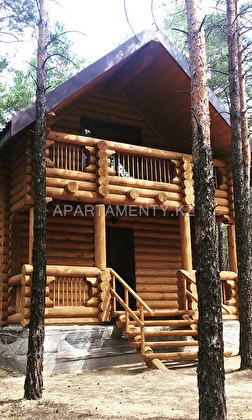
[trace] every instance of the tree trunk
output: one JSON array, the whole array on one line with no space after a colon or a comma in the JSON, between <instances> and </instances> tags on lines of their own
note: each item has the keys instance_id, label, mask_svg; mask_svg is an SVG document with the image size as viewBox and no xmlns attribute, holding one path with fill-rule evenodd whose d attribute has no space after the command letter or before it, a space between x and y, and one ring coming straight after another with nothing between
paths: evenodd
<instances>
[{"instance_id":1,"label":"tree trunk","mask_svg":"<svg viewBox=\"0 0 252 420\"><path fill-rule=\"evenodd\" d=\"M39 11L40 15L37 63L37 82L36 105L35 135L34 150L34 233L33 254L32 258L33 264L32 284L31 293L31 312L29 328L29 333L27 363L25 383L25 398L30 399L36 399L42 397L43 381L43 354L44 332L45 295L46 285L46 145L45 141L46 137L46 68L47 46L47 0L39 0Z\"/></svg>"},{"instance_id":2,"label":"tree trunk","mask_svg":"<svg viewBox=\"0 0 252 420\"><path fill-rule=\"evenodd\" d=\"M214 183L212 153L210 142L210 128L209 103L207 81L207 68L204 32L202 28L202 3L198 0L186 0L188 31L188 40L190 57L191 87L192 131L194 170L195 208L195 245L196 267L196 280L197 284L199 317L198 324L198 338L199 344L198 363L199 413L199 420L221 420L226 419L226 405L224 385L225 377L224 368L222 320L220 282L217 265L217 251L215 222Z\"/></svg>"},{"instance_id":3,"label":"tree trunk","mask_svg":"<svg viewBox=\"0 0 252 420\"><path fill-rule=\"evenodd\" d=\"M218 247L219 265L219 271L226 271L226 261L225 242L225 235L223 222L218 225Z\"/></svg>"},{"instance_id":4,"label":"tree trunk","mask_svg":"<svg viewBox=\"0 0 252 420\"><path fill-rule=\"evenodd\" d=\"M242 140L240 81L239 76L238 49L237 5L237 0L227 0L227 16L228 38L229 60L229 81L230 103L231 136L232 158L232 166L234 190L235 221L236 231L237 258L238 268L239 319L240 319L240 341L241 369L252 368L252 284L251 273L252 267L251 244L250 198L248 184L248 156Z\"/></svg>"}]
</instances>

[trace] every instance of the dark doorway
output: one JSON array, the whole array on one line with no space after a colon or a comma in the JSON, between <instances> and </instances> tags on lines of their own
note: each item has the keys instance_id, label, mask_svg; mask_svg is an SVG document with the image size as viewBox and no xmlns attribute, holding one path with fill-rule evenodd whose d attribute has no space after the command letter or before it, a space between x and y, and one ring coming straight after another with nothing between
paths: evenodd
<instances>
[{"instance_id":1,"label":"dark doorway","mask_svg":"<svg viewBox=\"0 0 252 420\"><path fill-rule=\"evenodd\" d=\"M107 266L113 268L134 291L136 290L135 271L134 239L134 234L133 229L127 228L107 227L106 235L107 249ZM117 283L116 291L124 300L124 289L122 285ZM130 308L134 310L136 309L136 302L134 298L129 293L129 300ZM118 305L116 310L122 310L122 308Z\"/></svg>"}]
</instances>

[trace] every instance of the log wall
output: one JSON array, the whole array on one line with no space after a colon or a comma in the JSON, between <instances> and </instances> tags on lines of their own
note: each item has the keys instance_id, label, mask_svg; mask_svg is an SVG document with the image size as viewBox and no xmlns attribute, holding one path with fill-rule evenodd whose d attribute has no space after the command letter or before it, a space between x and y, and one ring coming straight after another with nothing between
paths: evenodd
<instances>
[{"instance_id":1,"label":"log wall","mask_svg":"<svg viewBox=\"0 0 252 420\"><path fill-rule=\"evenodd\" d=\"M65 207L63 203L58 202L58 204L48 205L47 232L47 265L79 266L92 267L95 265L94 254L94 225L93 208L89 214L85 209L85 206L77 208L76 203L72 203L75 211L67 212L71 207ZM64 217L64 210L66 215Z\"/></svg>"},{"instance_id":2,"label":"log wall","mask_svg":"<svg viewBox=\"0 0 252 420\"><path fill-rule=\"evenodd\" d=\"M11 154L10 165L11 173L10 196L10 209L11 215L18 211L28 208L33 202L33 154L32 139L28 137L27 138L23 138L13 146Z\"/></svg>"},{"instance_id":3,"label":"log wall","mask_svg":"<svg viewBox=\"0 0 252 420\"><path fill-rule=\"evenodd\" d=\"M51 130L79 135L81 132L81 118L84 117L90 118L107 122L121 124L141 128L143 145L148 147L167 148L164 140L146 123L121 93L109 93L103 90L101 90L91 96L81 99L76 106L64 114L64 118L59 120L55 119L51 126Z\"/></svg>"},{"instance_id":4,"label":"log wall","mask_svg":"<svg viewBox=\"0 0 252 420\"><path fill-rule=\"evenodd\" d=\"M6 153L2 155L0 162L0 325L7 325L8 309L8 299L9 259L10 261L9 252L9 237L10 229L9 231L10 205L9 201L10 199L10 175L11 173L9 163L10 155Z\"/></svg>"},{"instance_id":5,"label":"log wall","mask_svg":"<svg viewBox=\"0 0 252 420\"><path fill-rule=\"evenodd\" d=\"M170 218L161 216L151 217L140 216L142 217L120 217L116 226L134 229L136 291L143 300L153 309L161 309L178 308L176 271L181 268L180 230L178 217ZM106 224L113 226L112 222L108 219Z\"/></svg>"}]
</instances>

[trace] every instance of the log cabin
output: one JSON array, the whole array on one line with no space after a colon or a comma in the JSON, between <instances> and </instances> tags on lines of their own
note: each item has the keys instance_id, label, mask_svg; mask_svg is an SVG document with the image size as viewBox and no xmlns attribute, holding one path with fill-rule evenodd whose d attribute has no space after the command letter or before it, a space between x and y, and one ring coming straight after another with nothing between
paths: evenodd
<instances>
[{"instance_id":1,"label":"log cabin","mask_svg":"<svg viewBox=\"0 0 252 420\"><path fill-rule=\"evenodd\" d=\"M188 64L184 58L161 32L151 29L132 38L49 93L47 99L46 177L47 219L47 277L45 323L46 327L45 358L51 372L102 366L105 358L111 364L134 361L138 355L147 366L165 369L164 361L197 358L197 296L194 265L193 226L194 185L191 149L190 77ZM35 109L34 104L20 112L10 120L0 134L0 251L0 308L2 361L24 371L25 352L22 340L26 340L30 316L30 297L32 280L33 212L33 133ZM231 327L236 339L238 326L237 267L234 229L235 225L231 157L231 136L228 115L223 104L210 91L211 137L214 161L216 216L216 224L223 223L227 224L229 269L220 273L222 297L223 324ZM224 354L230 354L234 348L227 347ZM78 365L69 363L69 359L78 361ZM54 348L46 358L49 346ZM118 335L118 328L123 331L123 336ZM120 348L115 351L115 341ZM13 356L18 347L20 352Z\"/></svg>"}]
</instances>

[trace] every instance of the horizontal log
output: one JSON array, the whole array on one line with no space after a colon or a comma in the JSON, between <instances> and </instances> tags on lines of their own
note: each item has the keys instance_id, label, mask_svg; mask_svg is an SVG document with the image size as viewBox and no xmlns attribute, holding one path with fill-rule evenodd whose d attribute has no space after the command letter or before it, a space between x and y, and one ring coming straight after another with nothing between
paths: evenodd
<instances>
[{"instance_id":1,"label":"horizontal log","mask_svg":"<svg viewBox=\"0 0 252 420\"><path fill-rule=\"evenodd\" d=\"M98 275L101 271L101 270L95 267L88 267L82 266L78 267L74 266L63 266L51 265L47 265L47 275L52 276L60 276L81 277L94 277ZM22 274L31 274L33 270L33 266L28 264L24 264L22 268Z\"/></svg>"},{"instance_id":2,"label":"horizontal log","mask_svg":"<svg viewBox=\"0 0 252 420\"><path fill-rule=\"evenodd\" d=\"M15 276L9 278L8 283L9 286L12 286L21 285L23 276L23 274L19 274Z\"/></svg>"},{"instance_id":3,"label":"horizontal log","mask_svg":"<svg viewBox=\"0 0 252 420\"><path fill-rule=\"evenodd\" d=\"M152 276L157 278L158 279L160 277L165 277L167 276L176 277L178 269L165 269L167 270L161 269L157 269L153 270L149 269L145 269L141 268L136 270L136 276L139 277L148 277ZM157 281L158 283L158 280Z\"/></svg>"},{"instance_id":4,"label":"horizontal log","mask_svg":"<svg viewBox=\"0 0 252 420\"><path fill-rule=\"evenodd\" d=\"M46 173L47 179L66 179L71 181L73 180L91 182L95 182L97 177L96 174L89 173L85 172L76 171L54 168L46 168Z\"/></svg>"},{"instance_id":5,"label":"horizontal log","mask_svg":"<svg viewBox=\"0 0 252 420\"><path fill-rule=\"evenodd\" d=\"M226 190L219 190L221 189L217 190L216 188L215 193L215 198L220 198L227 199L228 201L229 197L229 192Z\"/></svg>"},{"instance_id":6,"label":"horizontal log","mask_svg":"<svg viewBox=\"0 0 252 420\"><path fill-rule=\"evenodd\" d=\"M168 261L176 262L180 262L181 260L181 255L176 255L158 254L151 254L151 255L147 253L135 253L135 260L139 262L140 261L159 261L170 262Z\"/></svg>"},{"instance_id":7,"label":"horizontal log","mask_svg":"<svg viewBox=\"0 0 252 420\"><path fill-rule=\"evenodd\" d=\"M94 191L98 187L97 186L96 182L75 180L63 179L57 178L47 177L46 182L47 187L56 187L65 188L67 192L69 192L67 189L67 185L74 183L75 187L77 186L79 187L72 192L70 191L71 195L72 194L76 193L77 190L90 191Z\"/></svg>"},{"instance_id":8,"label":"horizontal log","mask_svg":"<svg viewBox=\"0 0 252 420\"><path fill-rule=\"evenodd\" d=\"M90 211L85 212L85 206L78 208L73 206L73 211L69 212L72 208L70 204L66 206L65 210L59 206L59 211L55 207L52 214L48 213L47 221L48 225L52 224L52 226L62 224L62 220L64 220L64 225L77 225L82 227L86 229L91 229L86 233L93 233L92 229L94 225L93 212L88 212ZM57 231L57 228L53 229ZM83 216L85 213L85 217ZM64 217L64 219L61 218Z\"/></svg>"},{"instance_id":9,"label":"horizontal log","mask_svg":"<svg viewBox=\"0 0 252 420\"><path fill-rule=\"evenodd\" d=\"M232 271L221 271L220 274L220 280L233 280L237 279L237 273L236 273Z\"/></svg>"},{"instance_id":10,"label":"horizontal log","mask_svg":"<svg viewBox=\"0 0 252 420\"><path fill-rule=\"evenodd\" d=\"M98 307L100 301L98 297L92 296L94 297L92 297L87 300L86 299L85 306L88 307Z\"/></svg>"},{"instance_id":11,"label":"horizontal log","mask_svg":"<svg viewBox=\"0 0 252 420\"><path fill-rule=\"evenodd\" d=\"M94 267L94 260L82 259L78 258L74 259L70 257L50 256L48 256L47 260L47 264L52 266L55 265L70 266L83 267L84 265L89 268Z\"/></svg>"},{"instance_id":12,"label":"horizontal log","mask_svg":"<svg viewBox=\"0 0 252 420\"><path fill-rule=\"evenodd\" d=\"M181 255L181 250L180 245L176 246L173 248L170 246L159 246L161 247L156 246L155 249L152 245L146 244L140 244L135 246L135 252L138 253L148 253L153 254L157 253L158 254L162 252L162 253L166 253L166 255Z\"/></svg>"},{"instance_id":13,"label":"horizontal log","mask_svg":"<svg viewBox=\"0 0 252 420\"><path fill-rule=\"evenodd\" d=\"M164 292L140 292L138 291L139 296L147 303L151 300L152 301L156 300L161 301L165 301L163 300L170 301L176 301L177 299L177 293L173 293L169 292L168 293Z\"/></svg>"},{"instance_id":14,"label":"horizontal log","mask_svg":"<svg viewBox=\"0 0 252 420\"><path fill-rule=\"evenodd\" d=\"M150 245L159 247L162 249L163 246L171 247L174 246L178 248L179 246L180 248L180 242L179 240L167 239L161 239L137 237L135 239L135 244L143 246L144 245Z\"/></svg>"},{"instance_id":15,"label":"horizontal log","mask_svg":"<svg viewBox=\"0 0 252 420\"><path fill-rule=\"evenodd\" d=\"M67 242L69 247L69 242L78 242L83 245L81 249L92 249L92 242L90 241L84 241L86 231L82 232L81 233L81 228L78 233L65 232L67 233L61 232L48 232L47 235L47 239L49 245L49 243L53 246L51 247L55 247L54 245L56 242L56 249L58 244L60 243L56 241L66 241L66 244ZM62 247L64 247L63 244Z\"/></svg>"},{"instance_id":16,"label":"horizontal log","mask_svg":"<svg viewBox=\"0 0 252 420\"><path fill-rule=\"evenodd\" d=\"M65 307L57 306L59 307L47 308L45 310L45 318L65 318L84 317L88 317L92 316L97 317L99 313L99 309L95 307L73 306L69 306Z\"/></svg>"},{"instance_id":17,"label":"horizontal log","mask_svg":"<svg viewBox=\"0 0 252 420\"><path fill-rule=\"evenodd\" d=\"M144 284L145 285L157 285L157 287L161 285L176 285L177 283L177 278L176 276L172 277L167 276L163 277L147 277L143 276L145 277L136 277L136 282L139 287L141 287L140 285Z\"/></svg>"},{"instance_id":18,"label":"horizontal log","mask_svg":"<svg viewBox=\"0 0 252 420\"><path fill-rule=\"evenodd\" d=\"M180 234L175 232L176 233L170 232L166 232L150 231L144 230L146 231L140 230L142 231L134 230L134 237L137 238L149 238L158 239L156 238L165 239L172 239L176 241L180 241Z\"/></svg>"},{"instance_id":19,"label":"horizontal log","mask_svg":"<svg viewBox=\"0 0 252 420\"><path fill-rule=\"evenodd\" d=\"M178 309L179 307L177 300L170 301L166 300L149 300L145 302L149 305L149 307L154 310L162 308L165 309Z\"/></svg>"},{"instance_id":20,"label":"horizontal log","mask_svg":"<svg viewBox=\"0 0 252 420\"><path fill-rule=\"evenodd\" d=\"M85 234L84 238L83 236L84 242L92 241L93 239L92 232L93 234L93 229L92 225L88 232L86 226L87 225L69 224L67 223L67 219L66 221L65 218L60 220L63 222L64 220L64 230L62 230L62 228L58 223L52 224L53 223L48 223L47 228L49 232L55 232L62 231L62 233L80 233Z\"/></svg>"},{"instance_id":21,"label":"horizontal log","mask_svg":"<svg viewBox=\"0 0 252 420\"><path fill-rule=\"evenodd\" d=\"M137 284L136 287L136 292L139 293L145 292L150 293L177 293L177 288L176 284L158 284L154 283L152 284L148 284L144 283L146 284Z\"/></svg>"},{"instance_id":22,"label":"horizontal log","mask_svg":"<svg viewBox=\"0 0 252 420\"><path fill-rule=\"evenodd\" d=\"M15 314L8 316L7 320L9 324L20 324L22 320L22 318L23 318L21 313L16 313L18 314Z\"/></svg>"},{"instance_id":23,"label":"horizontal log","mask_svg":"<svg viewBox=\"0 0 252 420\"><path fill-rule=\"evenodd\" d=\"M143 189L170 192L181 193L182 189L181 185L176 184L172 183L164 183L155 181L141 180L134 179L130 178L114 176L109 176L109 185L126 187Z\"/></svg>"},{"instance_id":24,"label":"horizontal log","mask_svg":"<svg viewBox=\"0 0 252 420\"><path fill-rule=\"evenodd\" d=\"M99 324L101 323L98 318L99 317L82 317L78 318L77 317L73 318L46 318L45 321L45 325L76 325L95 324Z\"/></svg>"},{"instance_id":25,"label":"horizontal log","mask_svg":"<svg viewBox=\"0 0 252 420\"><path fill-rule=\"evenodd\" d=\"M218 204L215 209L216 216L217 215L229 215L230 213L230 207L222 206Z\"/></svg>"},{"instance_id":26,"label":"horizontal log","mask_svg":"<svg viewBox=\"0 0 252 420\"><path fill-rule=\"evenodd\" d=\"M49 257L53 257L53 256L57 257L58 256L62 258L66 257L67 258L72 258L73 260L80 259L86 259L90 261L90 262L93 261L94 256L94 252L92 251L86 251L75 249L71 247L71 249L70 250L62 249L61 248L55 249L47 248L47 256Z\"/></svg>"},{"instance_id":27,"label":"horizontal log","mask_svg":"<svg viewBox=\"0 0 252 420\"><path fill-rule=\"evenodd\" d=\"M198 352L185 352L177 353L172 352L168 353L156 353L145 355L141 355L141 359L145 361L146 360L151 360L156 358L160 360L186 360L197 359L198 357Z\"/></svg>"},{"instance_id":28,"label":"horizontal log","mask_svg":"<svg viewBox=\"0 0 252 420\"><path fill-rule=\"evenodd\" d=\"M79 241L75 241L65 237L67 241L66 243L59 243L59 241L50 239L47 240L47 247L48 251L50 248L51 252L55 252L58 250L68 249L72 254L76 253L74 252L84 251L87 253L87 257L93 257L93 244L89 242L81 242L81 238ZM62 235L61 239L64 240L64 238ZM72 250L69 250L70 246ZM53 255L57 255L56 253ZM60 255L60 250L59 253Z\"/></svg>"},{"instance_id":29,"label":"horizontal log","mask_svg":"<svg viewBox=\"0 0 252 420\"><path fill-rule=\"evenodd\" d=\"M226 207L224 206L228 207L229 205L229 200L224 198L220 198L215 196L215 204L219 206Z\"/></svg>"}]
</instances>

